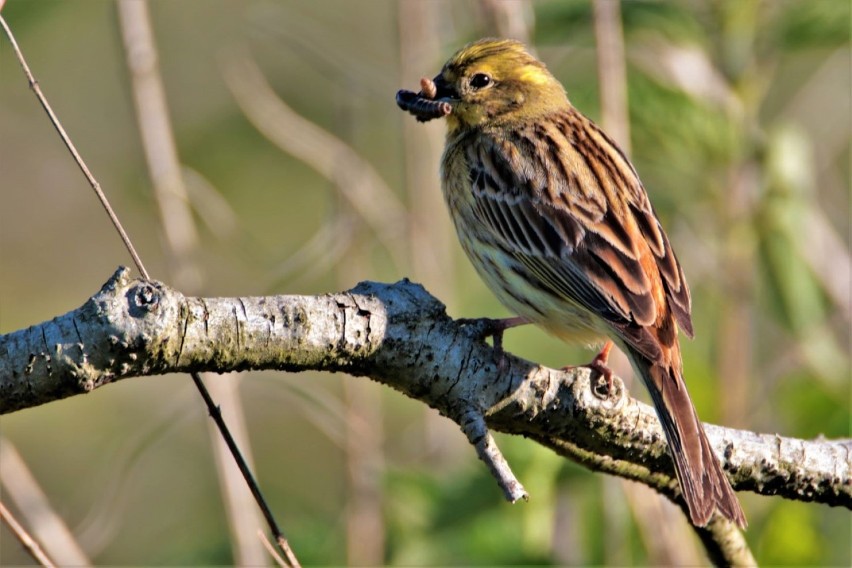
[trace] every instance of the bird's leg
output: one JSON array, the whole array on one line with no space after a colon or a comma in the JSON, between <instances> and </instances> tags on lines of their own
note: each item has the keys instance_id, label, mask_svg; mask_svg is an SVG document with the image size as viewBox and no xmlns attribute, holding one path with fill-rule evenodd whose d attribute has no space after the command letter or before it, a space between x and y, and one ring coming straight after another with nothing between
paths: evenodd
<instances>
[{"instance_id":1,"label":"bird's leg","mask_svg":"<svg viewBox=\"0 0 852 568\"><path fill-rule=\"evenodd\" d=\"M599 352L589 364L580 366L589 368L598 375L597 384L593 386L593 391L602 398L606 398L612 390L613 378L613 372L607 365L610 352L613 346L613 342L608 339ZM567 366L562 370L571 370L579 366Z\"/></svg>"},{"instance_id":2,"label":"bird's leg","mask_svg":"<svg viewBox=\"0 0 852 568\"><path fill-rule=\"evenodd\" d=\"M492 337L494 349L502 355L502 341L504 332L509 329L531 323L530 320L522 316L497 319L489 318L461 318L456 321L463 326L477 326L477 336L482 339Z\"/></svg>"},{"instance_id":3,"label":"bird's leg","mask_svg":"<svg viewBox=\"0 0 852 568\"><path fill-rule=\"evenodd\" d=\"M599 382L602 378L605 383L605 389L600 389L602 393L607 395L612 391L613 377L613 372L607 365L610 352L613 346L613 342L609 339L604 345L599 352L588 366L590 368L599 373Z\"/></svg>"},{"instance_id":4,"label":"bird's leg","mask_svg":"<svg viewBox=\"0 0 852 568\"><path fill-rule=\"evenodd\" d=\"M501 373L505 367L505 355L502 344L504 331L512 328L532 323L530 320L522 316L515 316L515 317L496 319L488 318L462 318L456 321L462 325L478 326L477 333L478 337L484 339L491 336L493 343L493 347L500 359L499 369Z\"/></svg>"}]
</instances>

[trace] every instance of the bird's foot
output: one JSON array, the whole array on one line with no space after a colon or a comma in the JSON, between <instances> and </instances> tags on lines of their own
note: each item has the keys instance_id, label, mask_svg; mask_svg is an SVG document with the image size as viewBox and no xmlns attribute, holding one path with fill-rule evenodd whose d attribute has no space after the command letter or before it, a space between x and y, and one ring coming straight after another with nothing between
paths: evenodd
<instances>
[{"instance_id":1,"label":"bird's foot","mask_svg":"<svg viewBox=\"0 0 852 568\"><path fill-rule=\"evenodd\" d=\"M593 379L592 390L595 395L602 399L608 398L612 391L613 383L613 372L607 365L609 355L613 345L613 341L607 341L599 352L589 364L585 365L563 367L563 370L569 370L581 367L585 367L591 369L596 376Z\"/></svg>"},{"instance_id":2,"label":"bird's foot","mask_svg":"<svg viewBox=\"0 0 852 568\"><path fill-rule=\"evenodd\" d=\"M457 320L460 325L474 327L476 328L476 335L481 339L492 338L492 345L499 358L498 368L498 372L501 373L506 370L507 361L503 347L503 335L506 330L531 323L530 320L522 316L515 316L515 317L496 319L497 318L461 318Z\"/></svg>"},{"instance_id":3,"label":"bird's foot","mask_svg":"<svg viewBox=\"0 0 852 568\"><path fill-rule=\"evenodd\" d=\"M476 327L476 335L481 339L491 337L493 342L493 348L497 351L502 354L503 350L502 345L503 335L506 330L531 323L528 319L522 316L517 316L513 317L497 319L493 318L461 318L456 321L463 326Z\"/></svg>"}]
</instances>

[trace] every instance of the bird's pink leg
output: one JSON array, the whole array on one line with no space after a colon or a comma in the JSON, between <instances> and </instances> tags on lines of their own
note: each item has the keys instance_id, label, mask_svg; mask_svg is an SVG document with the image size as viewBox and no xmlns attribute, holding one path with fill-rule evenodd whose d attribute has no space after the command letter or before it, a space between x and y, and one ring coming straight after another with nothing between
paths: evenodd
<instances>
[{"instance_id":1,"label":"bird's pink leg","mask_svg":"<svg viewBox=\"0 0 852 568\"><path fill-rule=\"evenodd\" d=\"M606 393L611 392L613 380L613 372L607 365L610 352L613 346L613 342L609 339L588 366L599 373L606 383Z\"/></svg>"},{"instance_id":2,"label":"bird's pink leg","mask_svg":"<svg viewBox=\"0 0 852 568\"><path fill-rule=\"evenodd\" d=\"M611 340L607 340L599 352L589 364L585 365L563 367L563 370L570 370L579 367L586 367L598 373L599 379L603 379L604 384L594 388L596 393L610 393L612 388L613 380L613 372L607 365L610 352L614 344Z\"/></svg>"}]
</instances>

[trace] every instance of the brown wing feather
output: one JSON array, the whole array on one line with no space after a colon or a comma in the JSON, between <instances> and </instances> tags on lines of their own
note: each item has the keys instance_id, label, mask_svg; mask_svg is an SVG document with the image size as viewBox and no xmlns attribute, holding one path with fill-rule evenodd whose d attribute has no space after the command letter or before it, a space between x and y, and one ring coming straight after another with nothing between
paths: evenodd
<instances>
[{"instance_id":1,"label":"brown wing feather","mask_svg":"<svg viewBox=\"0 0 852 568\"><path fill-rule=\"evenodd\" d=\"M641 207L631 203L631 211L640 231L653 254L665 288L668 303L679 326L689 337L693 337L694 333L691 318L691 299L689 289L683 271L665 234L646 196Z\"/></svg>"},{"instance_id":2,"label":"brown wing feather","mask_svg":"<svg viewBox=\"0 0 852 568\"><path fill-rule=\"evenodd\" d=\"M680 326L691 335L689 293L679 265L633 168L613 145L591 123L573 111L555 121L561 128L536 124L469 149L470 177L477 215L484 228L490 229L493 237L555 295L579 303L606 320L631 345L652 360L661 356L656 338L647 328L655 325L661 317L673 313ZM523 162L520 156L535 157Z\"/></svg>"}]
</instances>

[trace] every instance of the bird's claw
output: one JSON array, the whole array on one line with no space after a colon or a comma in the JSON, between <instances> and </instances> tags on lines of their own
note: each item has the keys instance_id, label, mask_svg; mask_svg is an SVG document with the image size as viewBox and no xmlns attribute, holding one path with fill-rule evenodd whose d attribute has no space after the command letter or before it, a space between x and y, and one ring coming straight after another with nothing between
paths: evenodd
<instances>
[{"instance_id":1,"label":"bird's claw","mask_svg":"<svg viewBox=\"0 0 852 568\"><path fill-rule=\"evenodd\" d=\"M498 366L498 373L501 374L508 368L508 359L503 348L503 335L506 330L511 328L530 323L528 319L521 316L506 318L461 318L457 320L460 325L464 326L475 327L475 333L478 338L483 340L489 337L492 337L492 346L499 359Z\"/></svg>"},{"instance_id":2,"label":"bird's claw","mask_svg":"<svg viewBox=\"0 0 852 568\"><path fill-rule=\"evenodd\" d=\"M606 400L612 392L613 384L613 373L611 369L605 365L597 364L594 361L587 366L594 372L598 374L592 386L593 393L600 398Z\"/></svg>"},{"instance_id":3,"label":"bird's claw","mask_svg":"<svg viewBox=\"0 0 852 568\"><path fill-rule=\"evenodd\" d=\"M585 365L564 367L563 370L570 370L579 367L585 367L592 370L594 377L591 386L593 394L599 398L604 400L608 398L613 391L613 372L607 365L609 354L613 346L612 341L607 341L601 350L589 364Z\"/></svg>"}]
</instances>

